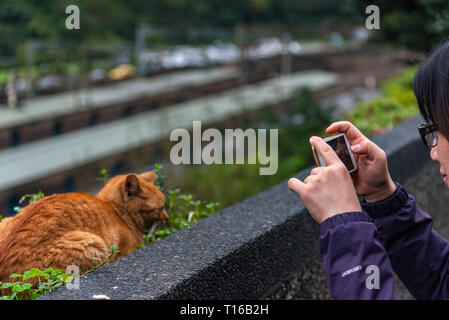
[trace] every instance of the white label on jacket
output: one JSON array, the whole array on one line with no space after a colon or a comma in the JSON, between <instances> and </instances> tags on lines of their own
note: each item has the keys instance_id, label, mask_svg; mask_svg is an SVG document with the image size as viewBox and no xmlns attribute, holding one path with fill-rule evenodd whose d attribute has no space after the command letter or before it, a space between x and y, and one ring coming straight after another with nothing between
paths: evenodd
<instances>
[{"instance_id":1,"label":"white label on jacket","mask_svg":"<svg viewBox=\"0 0 449 320\"><path fill-rule=\"evenodd\" d=\"M357 271L358 271L362 270L362 266L360 265L354 267L350 269L349 269L342 273L342 277L344 277L348 275Z\"/></svg>"}]
</instances>

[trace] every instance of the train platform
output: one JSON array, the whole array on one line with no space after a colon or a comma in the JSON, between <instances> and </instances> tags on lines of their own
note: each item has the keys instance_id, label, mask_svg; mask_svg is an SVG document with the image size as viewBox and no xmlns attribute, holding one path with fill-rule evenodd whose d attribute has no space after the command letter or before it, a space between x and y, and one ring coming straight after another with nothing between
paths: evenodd
<instances>
[{"instance_id":1,"label":"train platform","mask_svg":"<svg viewBox=\"0 0 449 320\"><path fill-rule=\"evenodd\" d=\"M54 117L63 116L91 109L97 109L119 103L137 99L141 97L148 97L181 90L185 88L194 87L199 87L209 83L235 78L239 75L237 67L233 66L228 66L224 67L219 67L203 70L190 70L180 71L154 76L150 78L145 78L131 79L122 81L102 87L88 88L72 91L37 97L26 100L16 109L12 109L5 105L0 105L0 129L21 125Z\"/></svg>"},{"instance_id":2,"label":"train platform","mask_svg":"<svg viewBox=\"0 0 449 320\"><path fill-rule=\"evenodd\" d=\"M192 129L192 121L199 120L206 125L265 106L288 100L299 87L307 87L313 90L319 90L336 84L339 80L337 74L319 70L298 72L230 90L212 96L208 96L150 111L111 122L90 127L6 149L0 151L0 190L5 190L17 187L74 168L132 149L165 139L169 139L170 132L177 128L184 128L188 130ZM97 95L97 105L109 99L123 99L131 93L117 89L113 94L111 90ZM229 76L229 70L215 70L214 76L219 77ZM195 81L203 81L201 76L184 79L191 83ZM47 106L47 112L56 112L56 106ZM144 92L147 85L142 85L141 89L134 92ZM70 107L66 106L63 110L69 113ZM5 121L0 113L1 123ZM165 84L170 84L167 77ZM35 111L29 111L34 115Z\"/></svg>"}]
</instances>

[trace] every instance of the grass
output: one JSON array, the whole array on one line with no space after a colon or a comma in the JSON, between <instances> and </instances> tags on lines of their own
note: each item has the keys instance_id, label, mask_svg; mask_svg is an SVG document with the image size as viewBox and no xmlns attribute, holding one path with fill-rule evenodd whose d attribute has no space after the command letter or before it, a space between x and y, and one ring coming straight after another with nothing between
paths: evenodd
<instances>
[{"instance_id":1,"label":"grass","mask_svg":"<svg viewBox=\"0 0 449 320\"><path fill-rule=\"evenodd\" d=\"M144 234L144 243L138 245L142 247L158 240L181 229L188 227L199 220L207 217L213 214L218 210L220 203L216 202L208 202L197 199L191 194L182 194L180 188L164 190L164 181L163 166L160 164L156 164L154 170L158 176L154 184L166 193L166 210L169 218L165 225L146 230Z\"/></svg>"},{"instance_id":2,"label":"grass","mask_svg":"<svg viewBox=\"0 0 449 320\"><path fill-rule=\"evenodd\" d=\"M359 128L365 135L370 136L382 133L390 129L405 119L417 114L419 110L413 90L413 79L416 72L416 67L410 67L400 74L385 81L381 88L381 93L380 97L371 99L357 104L355 110L345 116L345 119L351 122Z\"/></svg>"}]
</instances>

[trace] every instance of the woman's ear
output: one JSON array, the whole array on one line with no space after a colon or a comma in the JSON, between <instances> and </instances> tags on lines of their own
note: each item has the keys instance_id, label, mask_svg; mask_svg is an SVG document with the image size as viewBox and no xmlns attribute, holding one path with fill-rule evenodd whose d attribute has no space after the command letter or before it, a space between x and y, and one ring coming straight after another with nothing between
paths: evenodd
<instances>
[{"instance_id":1,"label":"woman's ear","mask_svg":"<svg viewBox=\"0 0 449 320\"><path fill-rule=\"evenodd\" d=\"M128 175L125 180L125 194L128 196L136 196L140 191L141 190L139 180L137 176L133 174L129 175Z\"/></svg>"},{"instance_id":2,"label":"woman's ear","mask_svg":"<svg viewBox=\"0 0 449 320\"><path fill-rule=\"evenodd\" d=\"M143 178L146 181L152 183L157 179L157 174L153 171L149 171L139 175L139 177Z\"/></svg>"}]
</instances>

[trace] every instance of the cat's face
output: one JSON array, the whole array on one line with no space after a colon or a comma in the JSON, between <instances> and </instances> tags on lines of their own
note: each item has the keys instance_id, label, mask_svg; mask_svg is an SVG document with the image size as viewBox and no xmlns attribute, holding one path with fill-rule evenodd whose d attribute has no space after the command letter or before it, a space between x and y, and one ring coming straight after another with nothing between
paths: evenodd
<instances>
[{"instance_id":1,"label":"cat's face","mask_svg":"<svg viewBox=\"0 0 449 320\"><path fill-rule=\"evenodd\" d=\"M154 182L157 177L156 173L151 171L138 175L131 174L125 175L120 175L112 178L100 192L104 194L105 192L109 193L108 198L117 200L121 202L121 206L125 208L128 213L132 215L138 215L143 219L145 229L150 228L154 223L163 224L169 219L165 209L165 196L154 184Z\"/></svg>"}]
</instances>

